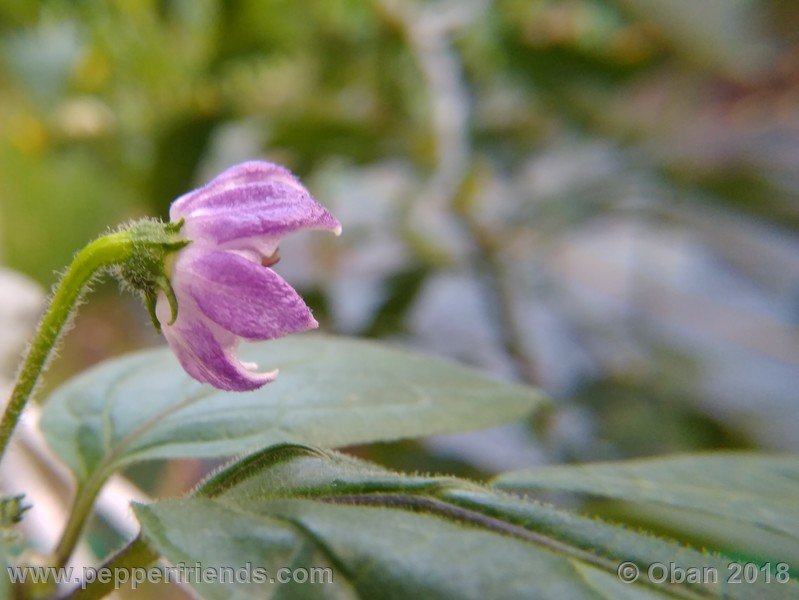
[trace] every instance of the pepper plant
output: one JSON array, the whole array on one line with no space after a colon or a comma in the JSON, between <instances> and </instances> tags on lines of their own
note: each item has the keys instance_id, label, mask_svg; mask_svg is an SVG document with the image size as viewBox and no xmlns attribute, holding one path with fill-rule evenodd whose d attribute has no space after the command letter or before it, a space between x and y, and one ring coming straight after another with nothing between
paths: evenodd
<instances>
[{"instance_id":1,"label":"pepper plant","mask_svg":"<svg viewBox=\"0 0 799 600\"><path fill-rule=\"evenodd\" d=\"M200 596L210 598L799 598L795 575L799 558L799 461L795 457L726 453L577 466L553 466L503 474L481 483L445 475L396 472L336 450L358 444L478 429L539 414L547 403L533 387L499 381L455 364L358 339L308 334L277 339L318 326L309 309L292 287L272 270L283 236L309 228L341 233L342 226L285 168L258 160L240 164L173 202L168 223L149 220L133 223L94 241L81 250L60 281L29 348L0 425L0 451L5 451L16 425L88 284L103 272L111 273L140 295L170 347L110 359L62 384L46 401L41 428L51 448L73 472L77 490L61 540L49 555L33 555L15 533L26 507L37 499L22 489L3 499L1 552L6 566L0 596L19 598L55 597L98 598L131 581L133 572L178 573ZM83 580L62 581L101 490L114 474L143 460L235 457L185 496L132 505L141 532L106 560L107 579L85 569ZM688 530L702 526L710 543L701 548L636 526L641 514L655 522L677 512ZM622 501L627 508L611 521L544 499L572 496ZM325 580L279 579L281 570L330 573ZM33 571L49 575L34 582Z\"/></svg>"}]
</instances>

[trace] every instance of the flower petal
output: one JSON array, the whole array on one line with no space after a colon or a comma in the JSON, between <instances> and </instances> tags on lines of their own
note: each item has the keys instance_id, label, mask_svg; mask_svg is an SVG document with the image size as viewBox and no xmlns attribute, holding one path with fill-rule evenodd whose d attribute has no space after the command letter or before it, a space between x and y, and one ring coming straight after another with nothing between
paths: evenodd
<instances>
[{"instance_id":1,"label":"flower petal","mask_svg":"<svg viewBox=\"0 0 799 600\"><path fill-rule=\"evenodd\" d=\"M248 391L256 389L274 380L278 374L276 370L264 373L253 372L250 367L255 365L241 363L236 356L237 337L206 321L189 302L182 302L177 320L173 326L166 325L170 312L165 297L161 293L157 305L157 313L163 325L162 329L166 339L184 369L193 377L201 382L209 384L219 389L234 391Z\"/></svg>"},{"instance_id":2,"label":"flower petal","mask_svg":"<svg viewBox=\"0 0 799 600\"><path fill-rule=\"evenodd\" d=\"M248 391L257 389L274 380L277 375L277 371L258 373L251 370L235 356L235 347L225 347L209 328L200 321L194 321L179 328L179 338L174 345L170 340L169 328L165 329L165 335L185 370L196 379L220 389L232 391Z\"/></svg>"},{"instance_id":3,"label":"flower petal","mask_svg":"<svg viewBox=\"0 0 799 600\"><path fill-rule=\"evenodd\" d=\"M250 340L266 340L314 328L318 326L310 311L296 291L275 272L235 253L227 251L205 251L198 249L186 254L190 259L185 261L183 268L188 275L186 287L199 308L208 318L230 332Z\"/></svg>"},{"instance_id":4,"label":"flower petal","mask_svg":"<svg viewBox=\"0 0 799 600\"><path fill-rule=\"evenodd\" d=\"M302 300L286 282L261 262L274 256L282 236L301 229L325 229L340 233L340 223L323 207L317 203L294 175L281 166L261 161L250 161L230 168L204 186L186 194L173 202L170 212L171 222L184 221L181 232L191 243L174 255L170 278L178 305L177 320L170 326L170 306L164 293L159 294L155 312L166 338L186 371L196 379L226 390L248 390L257 388L274 379L277 372L254 373L255 366L238 360L235 347L241 338L253 340L269 339L315 327L317 323Z\"/></svg>"},{"instance_id":5,"label":"flower petal","mask_svg":"<svg viewBox=\"0 0 799 600\"><path fill-rule=\"evenodd\" d=\"M190 210L179 212L186 221L182 233L188 238L196 242L236 249L252 249L267 255L272 253L283 236L294 231L312 229L324 229L340 233L341 225L328 211L314 200L305 190L281 181L272 181L264 183L252 183L212 191L192 202Z\"/></svg>"},{"instance_id":6,"label":"flower petal","mask_svg":"<svg viewBox=\"0 0 799 600\"><path fill-rule=\"evenodd\" d=\"M287 169L279 165L265 161L247 161L229 168L202 187L187 193L175 200L172 204L170 210L170 219L174 222L188 216L191 211L203 203L203 199L211 195L252 183L282 182L294 186L298 189L304 190L303 186L295 176Z\"/></svg>"}]
</instances>

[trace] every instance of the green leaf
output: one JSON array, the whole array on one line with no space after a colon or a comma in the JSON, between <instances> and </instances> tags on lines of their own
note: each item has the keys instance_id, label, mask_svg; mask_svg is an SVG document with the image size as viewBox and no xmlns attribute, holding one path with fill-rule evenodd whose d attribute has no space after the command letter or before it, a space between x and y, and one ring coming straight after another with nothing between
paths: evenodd
<instances>
[{"instance_id":1,"label":"green leaf","mask_svg":"<svg viewBox=\"0 0 799 600\"><path fill-rule=\"evenodd\" d=\"M704 455L683 455L675 457L582 465L546 467L503 474L495 480L496 487L527 492L570 492L597 498L615 499L624 502L624 514L708 539L713 543L745 557L757 556L764 560L790 563L795 569L799 563L799 456L774 456L745 453L719 453Z\"/></svg>"},{"instance_id":2,"label":"green leaf","mask_svg":"<svg viewBox=\"0 0 799 600\"><path fill-rule=\"evenodd\" d=\"M274 578L280 568L332 568L332 583L286 587L279 584L257 586L196 582L195 587L205 598L522 598L526 599L667 598L799 598L799 585L787 584L725 586L721 584L661 585L647 583L645 575L632 585L621 582L615 574L621 561L632 561L643 568L655 562L673 563L680 568L716 568L720 582L726 581L728 559L698 552L678 544L453 478L400 475L344 455L297 446L281 446L263 451L232 465L200 486L193 497L135 506L144 541L174 564L202 564L207 567L262 567Z\"/></svg>"},{"instance_id":3,"label":"green leaf","mask_svg":"<svg viewBox=\"0 0 799 600\"><path fill-rule=\"evenodd\" d=\"M533 388L500 382L455 364L369 342L325 336L296 336L242 348L244 359L256 361L263 369L280 368L277 381L251 393L226 393L198 383L187 376L168 349L151 350L107 361L66 383L52 394L45 406L41 425L51 447L76 473L80 482L101 479L123 466L145 459L234 455L282 442L296 442L331 447L474 429L521 418L543 402Z\"/></svg>"}]
</instances>

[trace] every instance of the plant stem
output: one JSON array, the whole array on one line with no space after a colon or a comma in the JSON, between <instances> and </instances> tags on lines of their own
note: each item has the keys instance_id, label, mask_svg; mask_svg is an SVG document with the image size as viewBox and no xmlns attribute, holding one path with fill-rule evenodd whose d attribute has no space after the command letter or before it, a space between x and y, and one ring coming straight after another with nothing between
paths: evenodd
<instances>
[{"instance_id":1,"label":"plant stem","mask_svg":"<svg viewBox=\"0 0 799 600\"><path fill-rule=\"evenodd\" d=\"M107 477L94 477L84 484L79 485L76 491L74 503L63 532L53 555L52 562L58 567L65 566L77 543L86 521L90 514L98 494L103 485L107 481Z\"/></svg>"},{"instance_id":2,"label":"plant stem","mask_svg":"<svg viewBox=\"0 0 799 600\"><path fill-rule=\"evenodd\" d=\"M97 271L122 261L132 253L133 244L129 232L123 231L104 236L91 242L79 252L57 286L47 309L41 321L18 374L16 383L0 423L0 460L4 454L15 427L26 404L30 398L64 327L72 314L85 288Z\"/></svg>"},{"instance_id":3,"label":"plant stem","mask_svg":"<svg viewBox=\"0 0 799 600\"><path fill-rule=\"evenodd\" d=\"M117 589L116 574L123 571L129 574L136 568L147 568L159 558L141 538L138 537L121 550L97 570L98 573L106 568L111 575L110 581L104 582L96 578L68 595L64 600L97 600L104 597Z\"/></svg>"},{"instance_id":4,"label":"plant stem","mask_svg":"<svg viewBox=\"0 0 799 600\"><path fill-rule=\"evenodd\" d=\"M521 380L533 385L540 383L535 362L525 349L524 339L520 331L515 315L512 290L508 284L496 242L490 235L467 210L455 211L473 242L476 249L475 265L478 272L483 274L488 311L493 314L505 351L513 363L517 375Z\"/></svg>"}]
</instances>

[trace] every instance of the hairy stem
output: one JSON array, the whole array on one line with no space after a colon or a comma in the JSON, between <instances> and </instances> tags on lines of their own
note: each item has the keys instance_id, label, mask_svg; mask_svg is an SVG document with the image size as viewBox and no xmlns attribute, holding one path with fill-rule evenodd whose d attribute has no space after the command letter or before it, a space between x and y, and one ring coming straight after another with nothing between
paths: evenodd
<instances>
[{"instance_id":1,"label":"hairy stem","mask_svg":"<svg viewBox=\"0 0 799 600\"><path fill-rule=\"evenodd\" d=\"M88 283L99 270L123 261L130 255L133 245L129 234L123 231L107 235L93 241L80 251L58 284L31 343L17 377L16 383L0 423L0 460L4 454L20 416L46 366L60 335L68 321Z\"/></svg>"},{"instance_id":2,"label":"hairy stem","mask_svg":"<svg viewBox=\"0 0 799 600\"><path fill-rule=\"evenodd\" d=\"M134 569L147 568L159 558L141 538L139 536L115 555L107 562L97 569L97 573L109 573L111 578L97 577L90 581L85 581L82 586L66 596L64 600L97 600L119 589L117 573L127 577ZM128 576L124 581L130 580Z\"/></svg>"}]
</instances>

